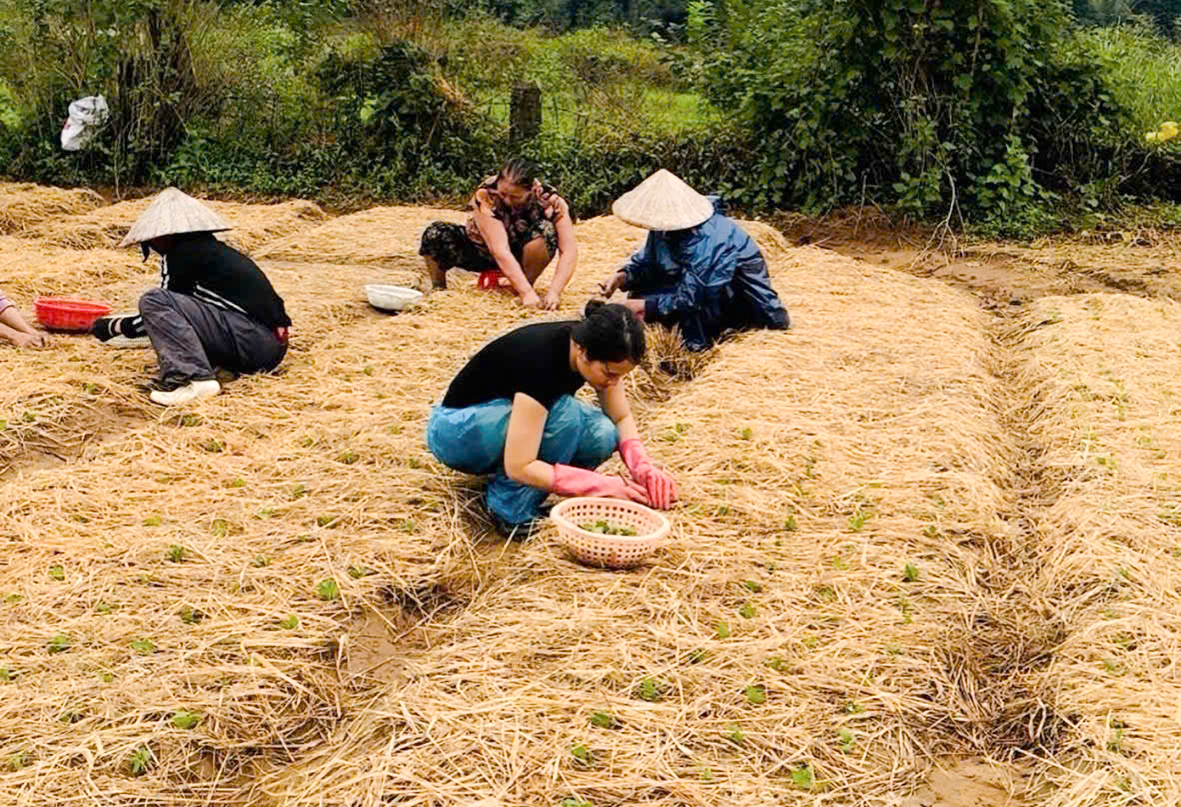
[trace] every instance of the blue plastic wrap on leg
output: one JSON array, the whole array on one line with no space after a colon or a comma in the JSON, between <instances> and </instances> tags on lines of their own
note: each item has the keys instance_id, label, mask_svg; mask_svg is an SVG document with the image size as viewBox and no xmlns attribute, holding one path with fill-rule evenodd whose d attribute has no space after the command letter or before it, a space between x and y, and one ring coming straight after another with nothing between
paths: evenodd
<instances>
[{"instance_id":1,"label":"blue plastic wrap on leg","mask_svg":"<svg viewBox=\"0 0 1181 807\"><path fill-rule=\"evenodd\" d=\"M579 403L570 396L563 396L550 408L538 453L538 458L550 464L569 464L580 444L584 423L584 413ZM507 476L502 466L496 473L486 489L487 507L506 523L513 525L526 522L540 514L540 505L548 495L547 491L514 481Z\"/></svg>"},{"instance_id":2,"label":"blue plastic wrap on leg","mask_svg":"<svg viewBox=\"0 0 1181 807\"><path fill-rule=\"evenodd\" d=\"M583 427L578 446L570 461L570 465L593 470L603 463L616 451L618 444L618 432L614 423L598 408L581 401L576 401L576 405L582 410Z\"/></svg>"},{"instance_id":3,"label":"blue plastic wrap on leg","mask_svg":"<svg viewBox=\"0 0 1181 807\"><path fill-rule=\"evenodd\" d=\"M479 475L490 473L502 467L511 403L506 399L499 399L474 406L462 408L434 407L429 418L425 437L428 448L438 460L454 470Z\"/></svg>"}]
</instances>

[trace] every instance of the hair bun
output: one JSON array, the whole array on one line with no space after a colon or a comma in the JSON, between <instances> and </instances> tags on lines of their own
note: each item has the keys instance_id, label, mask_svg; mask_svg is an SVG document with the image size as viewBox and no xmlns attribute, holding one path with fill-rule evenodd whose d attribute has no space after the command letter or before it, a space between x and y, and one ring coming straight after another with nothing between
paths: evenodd
<instances>
[{"instance_id":1,"label":"hair bun","mask_svg":"<svg viewBox=\"0 0 1181 807\"><path fill-rule=\"evenodd\" d=\"M583 316L588 316L593 312L602 308L608 304L606 301L595 299L590 299L585 304L583 312Z\"/></svg>"}]
</instances>

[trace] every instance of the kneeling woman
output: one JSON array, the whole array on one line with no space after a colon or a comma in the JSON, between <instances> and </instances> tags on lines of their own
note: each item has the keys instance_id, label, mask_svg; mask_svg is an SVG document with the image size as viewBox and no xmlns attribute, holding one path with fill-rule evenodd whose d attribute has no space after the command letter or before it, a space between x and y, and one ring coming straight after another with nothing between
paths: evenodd
<instances>
[{"instance_id":1,"label":"kneeling woman","mask_svg":"<svg viewBox=\"0 0 1181 807\"><path fill-rule=\"evenodd\" d=\"M607 496L668 508L678 495L672 477L652 464L642 444L620 381L642 361L645 350L644 330L635 316L624 306L591 301L582 320L537 323L520 327L484 346L454 378L441 404L432 409L425 440L434 456L453 470L479 475L493 474L486 493L486 505L503 533L523 528L528 532L532 521L542 515L542 503L549 493L567 496ZM628 480L593 471L618 448L632 479ZM596 390L602 411L572 397L587 382Z\"/></svg>"}]
</instances>

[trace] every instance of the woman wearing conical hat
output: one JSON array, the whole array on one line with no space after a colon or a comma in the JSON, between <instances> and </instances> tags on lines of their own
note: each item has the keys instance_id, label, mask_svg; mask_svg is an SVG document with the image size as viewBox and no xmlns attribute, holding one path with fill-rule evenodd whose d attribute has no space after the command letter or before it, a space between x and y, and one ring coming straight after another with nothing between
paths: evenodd
<instances>
[{"instance_id":1,"label":"woman wearing conical hat","mask_svg":"<svg viewBox=\"0 0 1181 807\"><path fill-rule=\"evenodd\" d=\"M624 304L647 322L679 327L688 350L707 350L725 331L753 328L784 329L790 327L790 316L772 286L759 245L735 222L724 215L718 196L705 197L663 168L613 203L613 213L626 222L650 230L643 246L599 285L608 298L618 289L630 293Z\"/></svg>"},{"instance_id":2,"label":"woman wearing conical hat","mask_svg":"<svg viewBox=\"0 0 1181 807\"><path fill-rule=\"evenodd\" d=\"M168 188L158 195L131 228L119 246L141 245L145 261L152 250L161 256L161 288L148 290L139 300L139 316L97 319L91 333L104 342L117 335L133 338L146 335L157 353L161 374L159 388L149 394L153 403L174 405L217 394L221 389L214 372L219 367L234 373L249 373L273 370L285 356L290 322L282 300L254 261L215 238L213 233L230 229L230 225L206 206L175 188Z\"/></svg>"}]
</instances>

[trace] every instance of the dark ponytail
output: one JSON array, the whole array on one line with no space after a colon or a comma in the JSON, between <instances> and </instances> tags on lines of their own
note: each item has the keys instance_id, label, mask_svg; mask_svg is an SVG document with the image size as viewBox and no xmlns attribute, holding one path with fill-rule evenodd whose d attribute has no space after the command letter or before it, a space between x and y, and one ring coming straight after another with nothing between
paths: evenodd
<instances>
[{"instance_id":1,"label":"dark ponytail","mask_svg":"<svg viewBox=\"0 0 1181 807\"><path fill-rule=\"evenodd\" d=\"M637 365L642 364L646 351L644 327L630 309L623 305L607 303L599 300L591 300L585 306L583 319L574 326L572 333L573 341L585 350L590 361L614 362L629 361Z\"/></svg>"},{"instance_id":2,"label":"dark ponytail","mask_svg":"<svg viewBox=\"0 0 1181 807\"><path fill-rule=\"evenodd\" d=\"M518 186L526 189L531 188L538 176L539 170L537 164L529 158L517 156L506 161L499 172L498 178L503 178Z\"/></svg>"}]
</instances>

